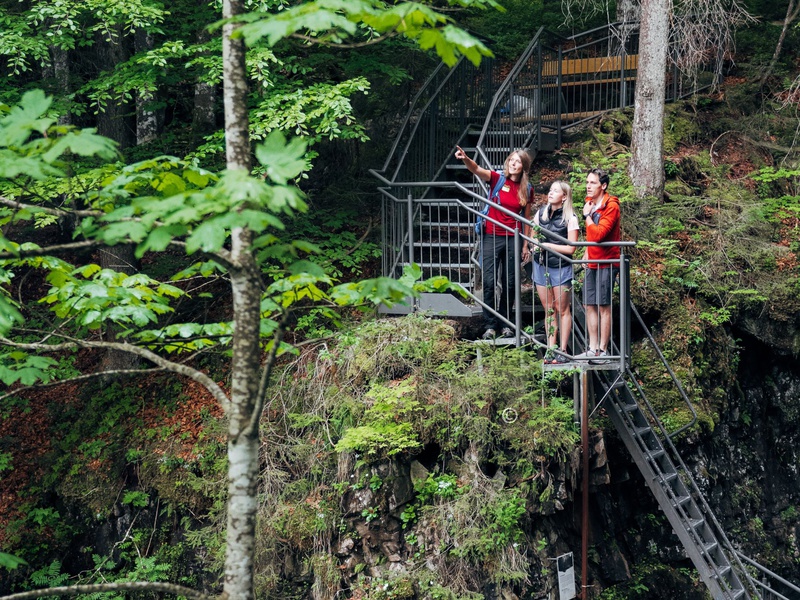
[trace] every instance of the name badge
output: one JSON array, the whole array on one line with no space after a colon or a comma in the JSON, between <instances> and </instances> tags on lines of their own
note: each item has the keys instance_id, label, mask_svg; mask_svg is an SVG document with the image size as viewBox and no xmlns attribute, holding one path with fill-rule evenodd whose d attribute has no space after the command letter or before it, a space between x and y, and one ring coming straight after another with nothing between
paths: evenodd
<instances>
[{"instance_id":1,"label":"name badge","mask_svg":"<svg viewBox=\"0 0 800 600\"><path fill-rule=\"evenodd\" d=\"M506 184L500 189L504 192L509 192L510 190L510 186Z\"/></svg>"}]
</instances>

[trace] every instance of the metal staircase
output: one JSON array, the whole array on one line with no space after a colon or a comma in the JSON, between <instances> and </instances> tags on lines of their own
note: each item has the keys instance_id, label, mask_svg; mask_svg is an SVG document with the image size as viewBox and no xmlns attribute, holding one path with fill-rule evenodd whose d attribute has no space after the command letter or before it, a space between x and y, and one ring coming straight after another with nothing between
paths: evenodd
<instances>
[{"instance_id":1,"label":"metal staircase","mask_svg":"<svg viewBox=\"0 0 800 600\"><path fill-rule=\"evenodd\" d=\"M626 303L630 312L636 319L693 416L693 420L675 431L668 432L647 398L635 375L630 369L594 370L596 405L604 407L626 447L714 600L760 599L767 600L800 600L800 588L739 552L727 537L673 443L673 438L696 423L696 413L680 382L670 367L638 312L632 304ZM583 335L579 318L576 322L577 335Z\"/></svg>"}]
</instances>

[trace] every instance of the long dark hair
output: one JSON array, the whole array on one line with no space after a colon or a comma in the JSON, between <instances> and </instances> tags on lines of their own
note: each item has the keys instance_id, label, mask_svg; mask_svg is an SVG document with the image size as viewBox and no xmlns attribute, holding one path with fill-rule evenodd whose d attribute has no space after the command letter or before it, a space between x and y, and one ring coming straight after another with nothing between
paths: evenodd
<instances>
[{"instance_id":1,"label":"long dark hair","mask_svg":"<svg viewBox=\"0 0 800 600\"><path fill-rule=\"evenodd\" d=\"M519 183L518 196L520 207L526 207L529 200L529 194L528 190L529 184L529 172L532 161L530 156L525 150L515 150L508 155L504 163L504 174L507 179L510 178L508 165L511 158L516 154L522 163L522 171Z\"/></svg>"}]
</instances>

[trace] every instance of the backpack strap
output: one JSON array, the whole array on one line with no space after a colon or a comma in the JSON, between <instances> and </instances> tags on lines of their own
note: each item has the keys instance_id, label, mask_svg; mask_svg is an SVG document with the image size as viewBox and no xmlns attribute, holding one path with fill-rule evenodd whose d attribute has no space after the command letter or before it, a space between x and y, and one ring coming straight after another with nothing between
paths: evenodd
<instances>
[{"instance_id":1,"label":"backpack strap","mask_svg":"<svg viewBox=\"0 0 800 600\"><path fill-rule=\"evenodd\" d=\"M506 178L502 172L498 172L499 177L497 182L493 188L489 196L489 200L495 202L503 185L505 184Z\"/></svg>"}]
</instances>

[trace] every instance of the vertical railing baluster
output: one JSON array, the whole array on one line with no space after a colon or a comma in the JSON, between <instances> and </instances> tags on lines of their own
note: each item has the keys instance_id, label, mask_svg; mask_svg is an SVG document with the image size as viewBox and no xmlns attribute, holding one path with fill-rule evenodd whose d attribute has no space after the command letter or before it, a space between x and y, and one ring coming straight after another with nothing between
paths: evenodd
<instances>
[{"instance_id":1,"label":"vertical railing baluster","mask_svg":"<svg viewBox=\"0 0 800 600\"><path fill-rule=\"evenodd\" d=\"M518 348L521 344L522 316L521 293L521 270L520 266L521 260L521 250L522 246L521 233L518 227L514 233L514 264L516 268L514 270L514 278L515 300L514 304L515 312L515 343Z\"/></svg>"}]
</instances>

